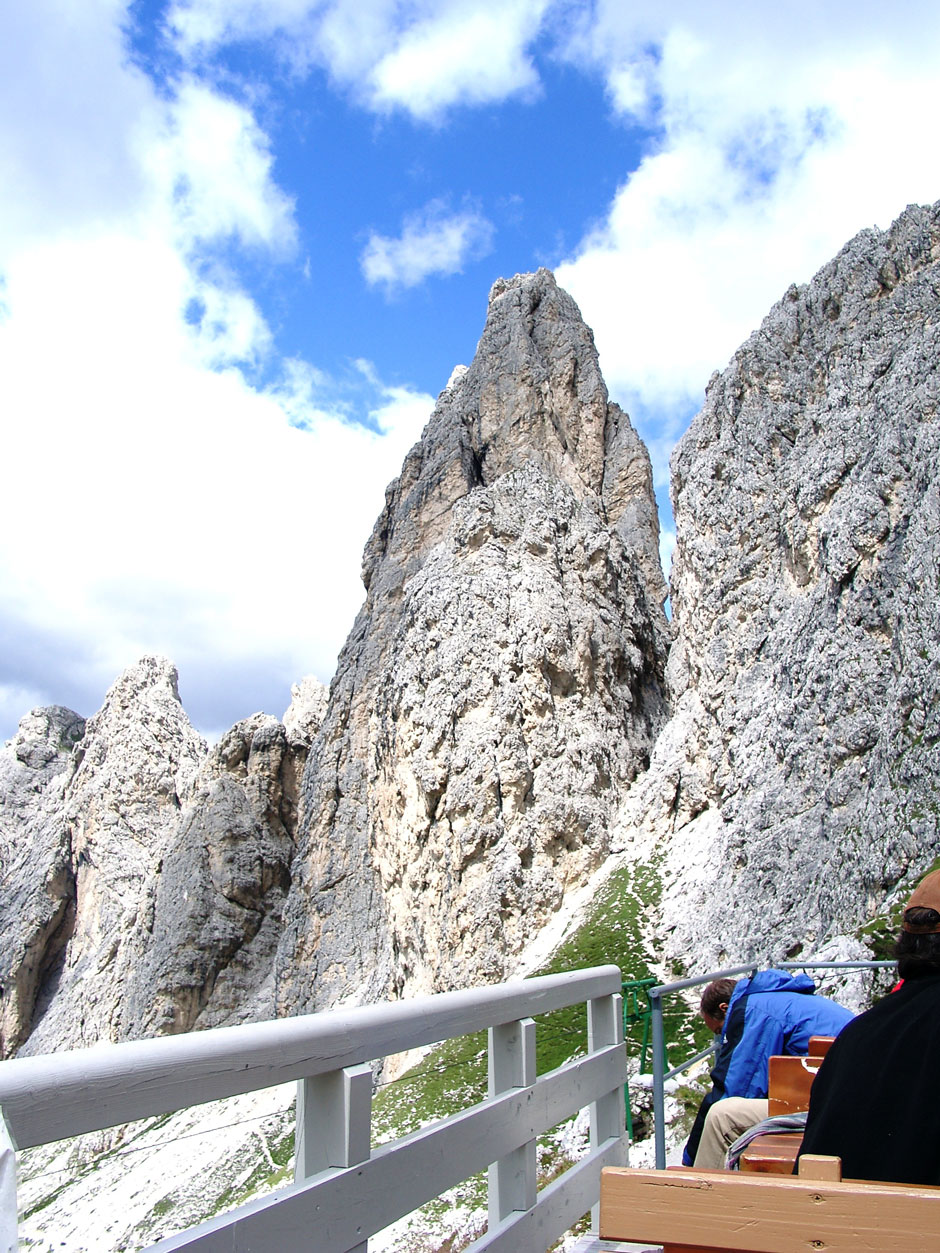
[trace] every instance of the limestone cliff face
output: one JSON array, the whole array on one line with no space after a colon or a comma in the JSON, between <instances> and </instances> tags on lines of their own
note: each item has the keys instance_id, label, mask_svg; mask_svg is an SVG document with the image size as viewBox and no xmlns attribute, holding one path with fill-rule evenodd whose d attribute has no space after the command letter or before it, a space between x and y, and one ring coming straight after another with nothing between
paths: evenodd
<instances>
[{"instance_id":1,"label":"limestone cliff face","mask_svg":"<svg viewBox=\"0 0 940 1253\"><path fill-rule=\"evenodd\" d=\"M645 765L665 713L662 679L668 636L649 458L625 415L608 401L590 333L572 301L545 270L495 284L479 349L469 370L455 372L421 440L408 455L366 549L363 574L368 597L339 660L327 713L310 755L303 785L301 834L280 954L277 990L282 1011L310 1007L350 995L370 999L499 978L561 900L607 856L612 821L624 791Z\"/></svg>"},{"instance_id":2,"label":"limestone cliff face","mask_svg":"<svg viewBox=\"0 0 940 1253\"><path fill-rule=\"evenodd\" d=\"M67 1043L72 1047L125 1036L125 986L146 948L152 917L154 883L178 820L181 803L205 753L205 744L188 722L179 702L175 670L165 660L149 656L123 674L108 692L103 708L87 723L64 796L75 898L70 933L58 968L37 1008L36 1021L24 1052L44 1052Z\"/></svg>"},{"instance_id":3,"label":"limestone cliff face","mask_svg":"<svg viewBox=\"0 0 940 1253\"><path fill-rule=\"evenodd\" d=\"M71 752L84 733L85 721L70 710L57 706L33 711L21 720L16 737L0 750L0 968L2 984L0 1003L0 1057L12 1053L28 1035L38 992L67 941L73 921L74 887L70 834L63 807L64 788L71 771Z\"/></svg>"},{"instance_id":4,"label":"limestone cliff face","mask_svg":"<svg viewBox=\"0 0 940 1253\"><path fill-rule=\"evenodd\" d=\"M272 961L280 933L280 916L290 879L296 800L306 747L291 750L284 725L273 717L259 713L233 727L212 750L192 786L173 841L165 853L155 885L154 916L146 949L127 989L125 1033L144 1035L231 1023L273 1016Z\"/></svg>"},{"instance_id":5,"label":"limestone cliff face","mask_svg":"<svg viewBox=\"0 0 940 1253\"><path fill-rule=\"evenodd\" d=\"M664 901L673 950L708 961L783 954L858 925L904 875L915 875L937 855L940 803L940 671L938 667L940 563L940 379L940 207L907 210L888 232L864 231L805 287L793 287L708 389L705 406L674 454L672 487L678 532L671 596L679 634L668 665L674 716L660 740L636 822L668 847L672 886Z\"/></svg>"},{"instance_id":6,"label":"limestone cliff face","mask_svg":"<svg viewBox=\"0 0 940 1253\"><path fill-rule=\"evenodd\" d=\"M117 679L100 711L87 722L64 708L37 709L21 721L18 736L0 752L0 860L5 888L0 899L0 957L3 1054L44 1052L98 1042L264 1017L273 1013L273 961L294 850L300 780L309 744L325 708L325 689L313 679L297 684L284 723L260 713L234 726L210 752L192 727L179 702L176 671L165 659L147 656Z\"/></svg>"}]
</instances>

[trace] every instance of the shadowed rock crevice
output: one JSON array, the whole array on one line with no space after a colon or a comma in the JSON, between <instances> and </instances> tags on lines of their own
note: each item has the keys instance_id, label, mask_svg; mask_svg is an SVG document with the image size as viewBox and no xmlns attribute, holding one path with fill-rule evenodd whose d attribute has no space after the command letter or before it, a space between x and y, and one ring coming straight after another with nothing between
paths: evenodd
<instances>
[{"instance_id":1,"label":"shadowed rock crevice","mask_svg":"<svg viewBox=\"0 0 940 1253\"><path fill-rule=\"evenodd\" d=\"M75 887L68 825L62 812L64 788L72 770L71 754L84 733L85 719L62 706L35 709L21 720L16 737L0 750L0 982L0 1056L10 1056L29 1035L37 1006L58 965L74 924Z\"/></svg>"}]
</instances>

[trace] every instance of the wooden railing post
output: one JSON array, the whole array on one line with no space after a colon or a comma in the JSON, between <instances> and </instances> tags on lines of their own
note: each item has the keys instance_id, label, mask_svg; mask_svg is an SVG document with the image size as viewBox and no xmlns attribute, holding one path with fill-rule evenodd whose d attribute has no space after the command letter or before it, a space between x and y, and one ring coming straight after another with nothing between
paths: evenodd
<instances>
[{"instance_id":1,"label":"wooden railing post","mask_svg":"<svg viewBox=\"0 0 940 1253\"><path fill-rule=\"evenodd\" d=\"M1 1109L0 1111L0 1253L16 1253L18 1246L17 1217L16 1164L14 1145Z\"/></svg>"},{"instance_id":2,"label":"wooden railing post","mask_svg":"<svg viewBox=\"0 0 940 1253\"><path fill-rule=\"evenodd\" d=\"M527 1087L536 1081L536 1024L530 1017L489 1029L488 1076L488 1094L492 1098L510 1089ZM533 1207L536 1200L536 1176L537 1172L536 1141L532 1139L490 1165L488 1178L489 1228L493 1228L514 1211L524 1211Z\"/></svg>"},{"instance_id":3,"label":"wooden railing post","mask_svg":"<svg viewBox=\"0 0 940 1253\"><path fill-rule=\"evenodd\" d=\"M368 1064L362 1064L299 1080L297 1092L294 1181L299 1182L327 1169L353 1166L368 1159L371 1153L372 1067ZM367 1253L367 1240L351 1249L348 1253Z\"/></svg>"},{"instance_id":4,"label":"wooden railing post","mask_svg":"<svg viewBox=\"0 0 940 1253\"><path fill-rule=\"evenodd\" d=\"M592 1053L603 1047L615 1044L623 1045L622 995L618 993L590 1000L587 1004L588 1030L588 1052ZM596 1149L606 1140L625 1136L625 1104L623 1090L618 1087L590 1104L590 1146L592 1150ZM592 1226L595 1231L599 1230L600 1210L599 1203L592 1208Z\"/></svg>"}]
</instances>

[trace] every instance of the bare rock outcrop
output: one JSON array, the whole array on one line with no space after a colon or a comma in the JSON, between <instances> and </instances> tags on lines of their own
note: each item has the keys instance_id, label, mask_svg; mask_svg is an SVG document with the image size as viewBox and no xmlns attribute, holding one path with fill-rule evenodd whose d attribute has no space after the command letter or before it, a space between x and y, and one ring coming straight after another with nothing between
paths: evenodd
<instances>
[{"instance_id":1,"label":"bare rock outcrop","mask_svg":"<svg viewBox=\"0 0 940 1253\"><path fill-rule=\"evenodd\" d=\"M45 978L58 959L70 934L74 916L74 883L70 834L63 807L65 785L71 773L72 751L84 734L85 722L79 715L59 705L34 709L20 721L16 737L0 749L0 989L0 1057L14 1052L29 1034L36 1000Z\"/></svg>"},{"instance_id":2,"label":"bare rock outcrop","mask_svg":"<svg viewBox=\"0 0 940 1253\"><path fill-rule=\"evenodd\" d=\"M365 551L363 574L368 596L340 658L327 713L306 767L301 834L279 960L279 1006L295 1011L350 996L372 999L497 978L558 906L567 889L582 882L607 854L611 824L624 789L642 771L665 713L662 679L668 636L649 458L626 415L608 401L590 332L570 298L545 270L495 284L479 349L469 369L455 371L419 443L408 454Z\"/></svg>"},{"instance_id":3,"label":"bare rock outcrop","mask_svg":"<svg viewBox=\"0 0 940 1253\"><path fill-rule=\"evenodd\" d=\"M0 897L3 1051L33 1053L271 1016L274 1005L274 959L295 848L300 782L308 750L325 710L326 688L310 677L295 685L284 721L259 713L237 724L209 751L180 706L175 667L163 658L147 656L117 679L99 712L87 722L61 707L35 710L21 722L18 736L0 752L0 858L4 890Z\"/></svg>"},{"instance_id":4,"label":"bare rock outcrop","mask_svg":"<svg viewBox=\"0 0 940 1253\"><path fill-rule=\"evenodd\" d=\"M127 1032L142 1035L220 1025L274 1016L273 960L280 934L280 918L289 885L300 780L309 742L303 740L291 745L284 725L272 716L257 714L235 725L214 747L191 788L172 843L165 853L157 882L151 935L137 971L126 992Z\"/></svg>"},{"instance_id":5,"label":"bare rock outcrop","mask_svg":"<svg viewBox=\"0 0 940 1253\"><path fill-rule=\"evenodd\" d=\"M667 845L670 883L664 903L673 951L707 962L794 953L862 922L901 878L918 872L938 854L940 801L940 418L940 301L940 207L908 209L888 232L864 231L805 287L792 287L708 389L705 406L674 454L672 487L678 535L671 598L678 635L668 666L674 716L660 740L642 796L635 796L637 826Z\"/></svg>"},{"instance_id":6,"label":"bare rock outcrop","mask_svg":"<svg viewBox=\"0 0 940 1253\"><path fill-rule=\"evenodd\" d=\"M110 690L100 711L88 720L64 797L74 889L74 911L68 941L36 1007L36 1023L22 1051L33 1053L127 1036L125 989L146 949L152 921L154 887L161 863L176 829L181 803L205 755L205 743L192 727L179 701L175 668L161 657L146 657L123 673Z\"/></svg>"},{"instance_id":7,"label":"bare rock outcrop","mask_svg":"<svg viewBox=\"0 0 940 1253\"><path fill-rule=\"evenodd\" d=\"M387 497L363 557L366 600L341 655L329 695L312 679L297 684L284 722L257 713L207 749L181 711L171 664L149 657L122 676L87 727L67 710L35 710L0 758L2 1025L4 1048L31 1051L314 1009L344 999L376 1000L503 977L565 898L614 853L652 864L661 879L662 952L697 966L798 954L800 945L849 952L851 931L938 855L940 802L940 382L940 207L908 210L888 232L864 231L806 286L791 289L708 389L705 404L672 461L677 544L672 580L673 625L666 621L649 457L625 414L608 400L589 329L547 270L496 283L474 363L455 372Z\"/></svg>"}]
</instances>

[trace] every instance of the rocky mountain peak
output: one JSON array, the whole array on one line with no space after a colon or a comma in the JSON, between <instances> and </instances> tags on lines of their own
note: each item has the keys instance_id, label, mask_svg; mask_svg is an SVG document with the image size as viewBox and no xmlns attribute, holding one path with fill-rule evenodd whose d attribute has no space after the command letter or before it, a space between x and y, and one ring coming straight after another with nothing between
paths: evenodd
<instances>
[{"instance_id":1,"label":"rocky mountain peak","mask_svg":"<svg viewBox=\"0 0 940 1253\"><path fill-rule=\"evenodd\" d=\"M148 944L147 922L157 875L175 829L180 807L206 753L206 744L194 730L180 704L176 668L164 658L149 655L123 672L107 693L102 709L87 721L63 798L66 842L57 847L57 853L67 853L67 873L58 876L67 892L68 935L34 1010L34 1025L25 1051L40 1052L60 1046L63 1038L75 1045L125 1036L124 988Z\"/></svg>"},{"instance_id":2,"label":"rocky mountain peak","mask_svg":"<svg viewBox=\"0 0 940 1253\"><path fill-rule=\"evenodd\" d=\"M67 708L36 709L22 721L16 738L0 752L0 862L7 887L0 897L0 969L3 978L1 1050L35 1052L257 1017L273 1012L273 958L293 859L301 776L309 747L324 713L327 689L310 677L295 685L285 722L261 713L237 723L209 750L180 705L176 668L163 657L147 656L123 672L109 690L101 709L86 722Z\"/></svg>"},{"instance_id":3,"label":"rocky mountain peak","mask_svg":"<svg viewBox=\"0 0 940 1253\"><path fill-rule=\"evenodd\" d=\"M1 758L0 855L19 887L2 900L3 1047L44 1048L317 1008L343 998L376 999L499 978L515 967L533 936L614 852L649 864L661 882L662 951L707 964L828 942L930 861L937 849L940 535L937 300L940 268L940 207L908 210L888 232L864 231L806 286L791 288L709 388L704 405L672 461L677 543L672 585L674 624L666 622L650 461L627 416L607 397L593 342L575 304L545 269L495 283L475 358L454 371L423 434L390 487L364 556L365 601L343 649L329 695L314 679L297 684L283 722L263 713L241 720L209 751L183 713L171 663L147 657L123 674L88 724L66 710L33 711Z\"/></svg>"},{"instance_id":4,"label":"rocky mountain peak","mask_svg":"<svg viewBox=\"0 0 940 1253\"><path fill-rule=\"evenodd\" d=\"M665 590L658 559L658 527L649 458L624 413L608 402L592 338L573 300L543 270L499 283L491 295L484 331L471 366L452 375L422 436L391 487L365 554L366 601L341 655L327 712L304 774L300 834L278 976L282 1008L323 1005L343 994L380 997L499 977L564 896L604 859L619 792L643 769L664 712L662 676L670 630L661 609Z\"/></svg>"},{"instance_id":5,"label":"rocky mountain peak","mask_svg":"<svg viewBox=\"0 0 940 1253\"><path fill-rule=\"evenodd\" d=\"M490 485L511 470L536 465L545 476L567 483L578 496L591 491L602 504L608 522L614 526L626 511L630 545L639 555L651 596L661 604L666 594L658 557L658 518L654 509L648 454L623 412L609 401L592 335L573 299L557 285L550 271L543 269L496 282L490 294L486 322L472 364L453 373L420 442L408 454L398 479L388 488L385 505L364 553L363 578L368 591L379 564L383 565L384 590L393 591L445 532L453 504L475 488Z\"/></svg>"},{"instance_id":6,"label":"rocky mountain peak","mask_svg":"<svg viewBox=\"0 0 940 1253\"><path fill-rule=\"evenodd\" d=\"M69 754L85 733L85 720L73 711L62 706L49 706L34 709L20 720L17 733L10 742L10 746L17 761L36 771L48 766L58 767L56 773L67 767Z\"/></svg>"},{"instance_id":7,"label":"rocky mountain peak","mask_svg":"<svg viewBox=\"0 0 940 1253\"><path fill-rule=\"evenodd\" d=\"M309 746L320 727L326 712L329 693L328 688L313 676L306 676L291 686L291 702L282 719L286 731L292 742L297 742Z\"/></svg>"}]
</instances>

